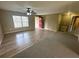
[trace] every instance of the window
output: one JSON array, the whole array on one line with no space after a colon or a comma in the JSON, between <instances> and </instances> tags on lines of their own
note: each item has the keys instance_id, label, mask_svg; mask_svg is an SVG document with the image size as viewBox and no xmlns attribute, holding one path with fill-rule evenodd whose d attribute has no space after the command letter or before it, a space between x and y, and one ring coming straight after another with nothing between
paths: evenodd
<instances>
[{"instance_id":1,"label":"window","mask_svg":"<svg viewBox=\"0 0 79 59\"><path fill-rule=\"evenodd\" d=\"M29 26L28 17L24 16L13 16L14 27L17 28L24 27L28 27Z\"/></svg>"},{"instance_id":2,"label":"window","mask_svg":"<svg viewBox=\"0 0 79 59\"><path fill-rule=\"evenodd\" d=\"M23 27L28 27L29 25L28 21L28 17L26 17L22 16L22 19Z\"/></svg>"}]
</instances>

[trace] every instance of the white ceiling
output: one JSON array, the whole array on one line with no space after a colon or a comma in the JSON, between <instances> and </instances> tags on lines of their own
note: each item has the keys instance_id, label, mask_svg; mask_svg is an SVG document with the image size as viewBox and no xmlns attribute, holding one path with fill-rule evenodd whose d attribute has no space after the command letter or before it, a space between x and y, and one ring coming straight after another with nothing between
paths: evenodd
<instances>
[{"instance_id":1,"label":"white ceiling","mask_svg":"<svg viewBox=\"0 0 79 59\"><path fill-rule=\"evenodd\" d=\"M8 10L21 12L25 13L26 12L26 8L30 7L31 8L38 14L45 14L58 13L63 12L67 7L68 9L70 5L74 3L74 1L0 1L0 9Z\"/></svg>"}]
</instances>

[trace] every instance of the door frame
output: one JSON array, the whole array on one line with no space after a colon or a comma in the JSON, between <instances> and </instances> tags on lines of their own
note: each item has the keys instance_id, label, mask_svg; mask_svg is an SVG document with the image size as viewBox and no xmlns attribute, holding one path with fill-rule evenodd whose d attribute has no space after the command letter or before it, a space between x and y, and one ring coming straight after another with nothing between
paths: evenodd
<instances>
[{"instance_id":1,"label":"door frame","mask_svg":"<svg viewBox=\"0 0 79 59\"><path fill-rule=\"evenodd\" d=\"M72 30L73 32L75 30L74 25L77 19L78 17L79 19L79 16L73 16L72 19L71 23L72 27L71 26Z\"/></svg>"}]
</instances>

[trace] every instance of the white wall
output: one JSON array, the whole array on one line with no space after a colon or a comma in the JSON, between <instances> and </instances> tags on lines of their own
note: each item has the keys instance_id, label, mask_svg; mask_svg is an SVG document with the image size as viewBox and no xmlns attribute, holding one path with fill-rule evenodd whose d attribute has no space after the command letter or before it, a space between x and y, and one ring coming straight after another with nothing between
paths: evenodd
<instances>
[{"instance_id":1,"label":"white wall","mask_svg":"<svg viewBox=\"0 0 79 59\"><path fill-rule=\"evenodd\" d=\"M49 30L54 31L56 32L58 29L58 24L59 14L53 14L49 15L46 15L45 18L45 29Z\"/></svg>"},{"instance_id":2,"label":"white wall","mask_svg":"<svg viewBox=\"0 0 79 59\"><path fill-rule=\"evenodd\" d=\"M29 19L29 27L27 27L15 29L13 23L12 15L25 16L27 15L23 13L8 11L2 10L0 10L1 18L1 22L4 35L5 34L13 32L21 31L28 30L33 30L35 28L34 25L34 16L30 16ZM31 17L31 18L30 19L30 17Z\"/></svg>"},{"instance_id":3,"label":"white wall","mask_svg":"<svg viewBox=\"0 0 79 59\"><path fill-rule=\"evenodd\" d=\"M39 27L39 17L36 16L35 19L35 28L38 29Z\"/></svg>"}]
</instances>

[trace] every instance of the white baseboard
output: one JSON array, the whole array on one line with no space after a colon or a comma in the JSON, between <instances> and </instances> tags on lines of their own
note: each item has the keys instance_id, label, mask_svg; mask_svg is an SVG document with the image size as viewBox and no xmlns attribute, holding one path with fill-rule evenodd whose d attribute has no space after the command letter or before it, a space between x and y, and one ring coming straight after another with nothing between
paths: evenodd
<instances>
[{"instance_id":1,"label":"white baseboard","mask_svg":"<svg viewBox=\"0 0 79 59\"><path fill-rule=\"evenodd\" d=\"M57 30L49 29L50 28L45 28L45 29L50 31L57 32Z\"/></svg>"},{"instance_id":2,"label":"white baseboard","mask_svg":"<svg viewBox=\"0 0 79 59\"><path fill-rule=\"evenodd\" d=\"M35 29L28 29L24 30L19 30L15 31L17 30L5 32L4 34L16 33L17 32L28 31L33 30Z\"/></svg>"}]
</instances>

